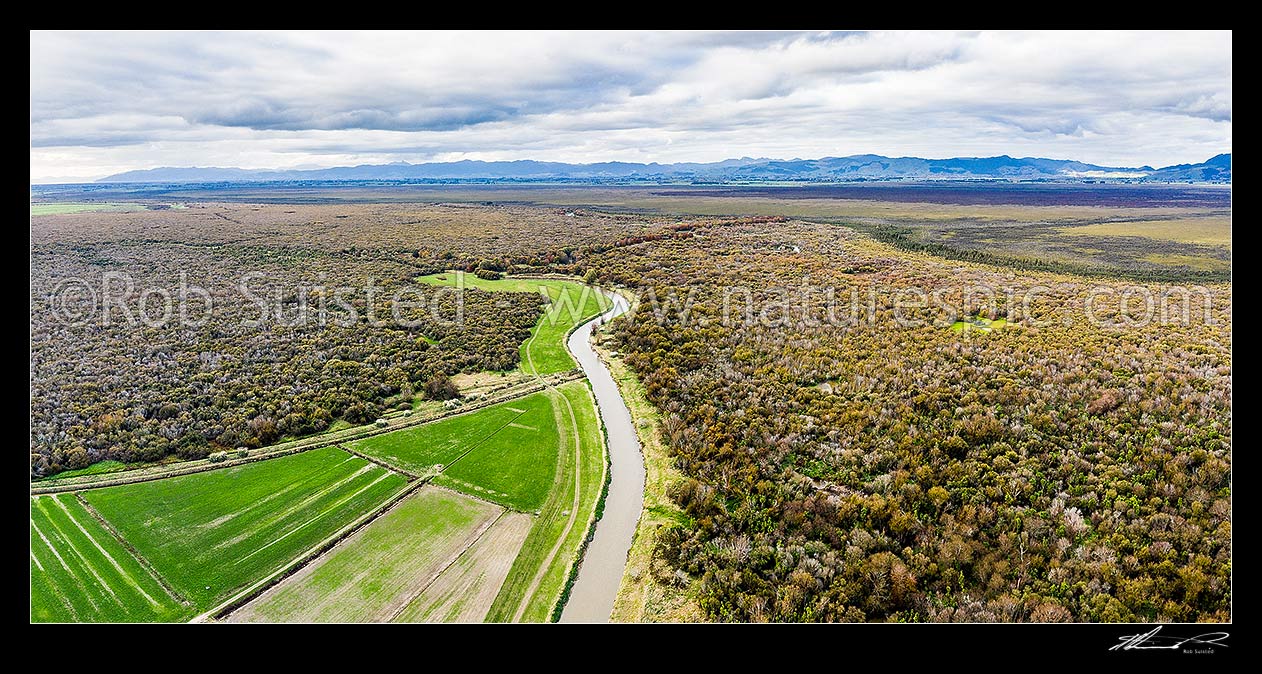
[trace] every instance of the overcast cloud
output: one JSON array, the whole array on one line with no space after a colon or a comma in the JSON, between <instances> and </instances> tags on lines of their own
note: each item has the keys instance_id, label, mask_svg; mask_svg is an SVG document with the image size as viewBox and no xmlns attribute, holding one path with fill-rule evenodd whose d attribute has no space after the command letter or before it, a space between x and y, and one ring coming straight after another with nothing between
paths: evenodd
<instances>
[{"instance_id":1,"label":"overcast cloud","mask_svg":"<svg viewBox=\"0 0 1262 674\"><path fill-rule=\"evenodd\" d=\"M733 157L810 158L867 153L932 157L1008 155L1065 158L1118 167L1198 162L1231 149L1231 33L747 33L32 33L31 37L31 171L33 182L96 178L121 171L162 166L314 167L407 161L534 159L571 162L624 161L714 161Z\"/></svg>"}]
</instances>

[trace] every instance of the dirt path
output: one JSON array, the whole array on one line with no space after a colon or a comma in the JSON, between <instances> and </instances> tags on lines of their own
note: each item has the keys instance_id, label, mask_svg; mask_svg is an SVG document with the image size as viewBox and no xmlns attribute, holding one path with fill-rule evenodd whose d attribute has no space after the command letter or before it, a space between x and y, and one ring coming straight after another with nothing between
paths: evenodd
<instances>
[{"instance_id":1,"label":"dirt path","mask_svg":"<svg viewBox=\"0 0 1262 674\"><path fill-rule=\"evenodd\" d=\"M350 447L348 443L339 443L334 446L341 450L377 465L389 471L398 473L403 475L410 480L419 478L422 476L392 465L380 459L360 452Z\"/></svg>"}]
</instances>

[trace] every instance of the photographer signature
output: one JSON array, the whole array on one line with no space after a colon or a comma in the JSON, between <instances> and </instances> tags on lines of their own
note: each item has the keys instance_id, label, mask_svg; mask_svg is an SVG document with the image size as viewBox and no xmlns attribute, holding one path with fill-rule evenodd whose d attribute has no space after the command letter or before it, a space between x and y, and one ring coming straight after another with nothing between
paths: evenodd
<instances>
[{"instance_id":1,"label":"photographer signature","mask_svg":"<svg viewBox=\"0 0 1262 674\"><path fill-rule=\"evenodd\" d=\"M1160 635L1163 626L1159 626L1148 632L1141 634L1122 636L1119 643L1112 646L1109 650L1178 650L1186 645L1229 646L1223 640L1230 636L1225 632L1212 632L1190 637L1179 637Z\"/></svg>"}]
</instances>

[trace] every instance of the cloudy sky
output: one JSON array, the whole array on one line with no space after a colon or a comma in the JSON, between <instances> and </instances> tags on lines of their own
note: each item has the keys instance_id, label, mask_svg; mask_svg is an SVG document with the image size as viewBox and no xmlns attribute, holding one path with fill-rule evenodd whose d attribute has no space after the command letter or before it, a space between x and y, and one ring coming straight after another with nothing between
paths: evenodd
<instances>
[{"instance_id":1,"label":"cloudy sky","mask_svg":"<svg viewBox=\"0 0 1262 674\"><path fill-rule=\"evenodd\" d=\"M562 161L712 161L735 157L808 158L866 153L931 157L1009 155L1066 158L1119 167L1196 162L1232 149L1231 33L759 33L86 33L32 32L31 37L31 174L34 182L96 178L126 170L161 166L314 167L407 161L534 159Z\"/></svg>"}]
</instances>

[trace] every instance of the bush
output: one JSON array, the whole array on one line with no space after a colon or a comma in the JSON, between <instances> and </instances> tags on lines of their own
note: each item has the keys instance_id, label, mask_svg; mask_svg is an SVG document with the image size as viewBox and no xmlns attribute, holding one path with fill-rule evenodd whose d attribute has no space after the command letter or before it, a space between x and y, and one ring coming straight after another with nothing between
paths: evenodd
<instances>
[{"instance_id":1,"label":"bush","mask_svg":"<svg viewBox=\"0 0 1262 674\"><path fill-rule=\"evenodd\" d=\"M445 373L438 373L431 376L425 383L423 389L426 398L432 400L450 400L459 397L460 393L458 388Z\"/></svg>"},{"instance_id":2,"label":"bush","mask_svg":"<svg viewBox=\"0 0 1262 674\"><path fill-rule=\"evenodd\" d=\"M503 274L497 271L486 269L479 269L474 272L476 277L485 280L499 280L503 278Z\"/></svg>"},{"instance_id":3,"label":"bush","mask_svg":"<svg viewBox=\"0 0 1262 674\"><path fill-rule=\"evenodd\" d=\"M210 454L207 456L207 460L212 463L222 463L228 459L228 451L219 451Z\"/></svg>"}]
</instances>

